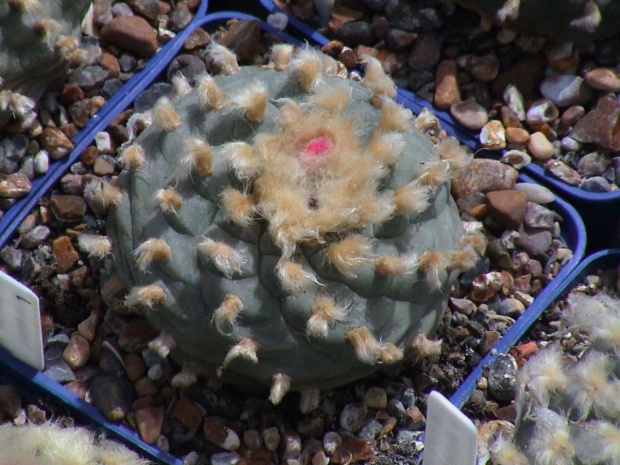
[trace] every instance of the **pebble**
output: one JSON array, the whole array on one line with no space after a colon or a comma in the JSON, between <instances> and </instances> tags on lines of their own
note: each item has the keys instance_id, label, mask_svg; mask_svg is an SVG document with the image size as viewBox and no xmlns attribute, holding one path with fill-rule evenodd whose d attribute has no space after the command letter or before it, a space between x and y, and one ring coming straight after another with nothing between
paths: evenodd
<instances>
[{"instance_id":1,"label":"pebble","mask_svg":"<svg viewBox=\"0 0 620 465\"><path fill-rule=\"evenodd\" d=\"M226 450L232 451L237 450L240 446L240 441L239 437L235 431L228 427L217 417L208 417L204 419L203 429L205 438L210 442Z\"/></svg>"},{"instance_id":2,"label":"pebble","mask_svg":"<svg viewBox=\"0 0 620 465\"><path fill-rule=\"evenodd\" d=\"M570 137L566 136L561 139L561 145L562 149L569 152L572 151L578 151L582 148L582 144L578 142Z\"/></svg>"},{"instance_id":3,"label":"pebble","mask_svg":"<svg viewBox=\"0 0 620 465\"><path fill-rule=\"evenodd\" d=\"M371 24L364 21L354 21L344 24L332 33L333 38L341 42L348 47L354 48L361 45L371 46L377 42L377 37Z\"/></svg>"},{"instance_id":4,"label":"pebble","mask_svg":"<svg viewBox=\"0 0 620 465\"><path fill-rule=\"evenodd\" d=\"M340 415L339 423L341 428L349 432L357 432L362 426L368 410L364 404L356 403L350 403L345 405Z\"/></svg>"},{"instance_id":5,"label":"pebble","mask_svg":"<svg viewBox=\"0 0 620 465\"><path fill-rule=\"evenodd\" d=\"M77 69L76 71L72 72L68 80L69 84L72 84L78 86L83 89L87 90L100 85L108 78L108 72L99 65L93 65Z\"/></svg>"},{"instance_id":6,"label":"pebble","mask_svg":"<svg viewBox=\"0 0 620 465\"><path fill-rule=\"evenodd\" d=\"M265 446L268 450L273 452L277 450L281 441L281 438L277 428L275 427L269 427L264 429L262 435Z\"/></svg>"},{"instance_id":7,"label":"pebble","mask_svg":"<svg viewBox=\"0 0 620 465\"><path fill-rule=\"evenodd\" d=\"M612 93L598 100L597 106L577 122L568 135L575 140L582 143L592 143L601 147L617 151L620 150L620 137L617 136L617 127L620 116L620 103Z\"/></svg>"},{"instance_id":8,"label":"pebble","mask_svg":"<svg viewBox=\"0 0 620 465\"><path fill-rule=\"evenodd\" d=\"M516 245L531 256L535 256L536 257L545 254L551 246L553 240L551 232L547 230L539 230L526 228L526 229L519 232L519 236L516 241Z\"/></svg>"},{"instance_id":9,"label":"pebble","mask_svg":"<svg viewBox=\"0 0 620 465\"><path fill-rule=\"evenodd\" d=\"M557 119L559 115L559 109L548 99L540 99L530 105L527 111L525 121L530 125L536 124L551 123Z\"/></svg>"},{"instance_id":10,"label":"pebble","mask_svg":"<svg viewBox=\"0 0 620 465\"><path fill-rule=\"evenodd\" d=\"M518 150L507 150L502 156L500 160L502 162L510 165L514 168L518 170L526 166L531 163L531 157L525 152Z\"/></svg>"},{"instance_id":11,"label":"pebble","mask_svg":"<svg viewBox=\"0 0 620 465\"><path fill-rule=\"evenodd\" d=\"M487 205L491 216L500 226L509 229L517 230L522 223L526 212L527 203L527 199L526 195L516 190L502 190L498 191L493 191L486 194Z\"/></svg>"},{"instance_id":12,"label":"pebble","mask_svg":"<svg viewBox=\"0 0 620 465\"><path fill-rule=\"evenodd\" d=\"M516 378L518 370L516 360L509 354L499 354L496 359L491 365L487 376L489 393L499 400L503 400L507 401L514 398L516 391Z\"/></svg>"},{"instance_id":13,"label":"pebble","mask_svg":"<svg viewBox=\"0 0 620 465\"><path fill-rule=\"evenodd\" d=\"M485 124L480 132L479 137L480 142L484 148L491 150L500 150L506 147L506 136L505 129L501 121L497 120L492 120Z\"/></svg>"},{"instance_id":14,"label":"pebble","mask_svg":"<svg viewBox=\"0 0 620 465\"><path fill-rule=\"evenodd\" d=\"M361 429L356 434L357 438L364 440L371 441L375 439L381 432L383 427L381 423L376 419L372 417L365 421L365 422Z\"/></svg>"},{"instance_id":15,"label":"pebble","mask_svg":"<svg viewBox=\"0 0 620 465\"><path fill-rule=\"evenodd\" d=\"M606 178L599 176L595 176L588 179L583 180L579 186L580 189L590 192L601 193L608 192L611 190L611 186L609 182Z\"/></svg>"},{"instance_id":16,"label":"pebble","mask_svg":"<svg viewBox=\"0 0 620 465\"><path fill-rule=\"evenodd\" d=\"M503 92L503 99L506 104L514 113L517 117L519 121L525 120L525 106L522 94L517 87L513 84L508 84Z\"/></svg>"},{"instance_id":17,"label":"pebble","mask_svg":"<svg viewBox=\"0 0 620 465\"><path fill-rule=\"evenodd\" d=\"M206 66L203 60L191 54L182 54L175 57L170 63L167 70L167 75L169 80L175 75L179 73L186 77L190 84L193 86L200 75L206 72Z\"/></svg>"},{"instance_id":18,"label":"pebble","mask_svg":"<svg viewBox=\"0 0 620 465\"><path fill-rule=\"evenodd\" d=\"M555 199L555 195L547 188L541 185L532 183L519 183L514 186L514 189L519 191L523 193L527 196L528 201L540 204L547 204L553 202Z\"/></svg>"},{"instance_id":19,"label":"pebble","mask_svg":"<svg viewBox=\"0 0 620 465\"><path fill-rule=\"evenodd\" d=\"M456 63L452 60L442 60L437 67L435 76L436 84L436 88L434 96L434 103L437 108L441 110L447 110L453 105L461 101L460 89L458 82L458 72Z\"/></svg>"},{"instance_id":20,"label":"pebble","mask_svg":"<svg viewBox=\"0 0 620 465\"><path fill-rule=\"evenodd\" d=\"M417 37L416 33L409 32L394 28L389 28L386 34L385 41L388 48L396 51L405 49L411 45Z\"/></svg>"},{"instance_id":21,"label":"pebble","mask_svg":"<svg viewBox=\"0 0 620 465\"><path fill-rule=\"evenodd\" d=\"M72 245L71 240L68 236L60 236L52 241L52 254L56 263L55 267L56 273L65 273L71 269L79 259L79 255Z\"/></svg>"},{"instance_id":22,"label":"pebble","mask_svg":"<svg viewBox=\"0 0 620 465\"><path fill-rule=\"evenodd\" d=\"M561 217L558 213L543 206L529 201L524 218L524 223L527 227L542 229L551 229L553 226L555 221L560 221Z\"/></svg>"},{"instance_id":23,"label":"pebble","mask_svg":"<svg viewBox=\"0 0 620 465\"><path fill-rule=\"evenodd\" d=\"M10 246L4 246L0 251L0 258L3 262L11 271L15 271L19 270L23 262L24 258L24 252L20 249Z\"/></svg>"},{"instance_id":24,"label":"pebble","mask_svg":"<svg viewBox=\"0 0 620 465\"><path fill-rule=\"evenodd\" d=\"M545 135L544 133L540 132L536 132L531 134L527 142L526 146L529 152L533 158L539 161L545 161L553 157L555 150L552 144Z\"/></svg>"},{"instance_id":25,"label":"pebble","mask_svg":"<svg viewBox=\"0 0 620 465\"><path fill-rule=\"evenodd\" d=\"M138 319L131 320L123 329L119 335L118 342L119 347L129 353L136 353L141 351L147 347L149 342L159 334L157 330L152 325L142 318L136 318Z\"/></svg>"},{"instance_id":26,"label":"pebble","mask_svg":"<svg viewBox=\"0 0 620 465\"><path fill-rule=\"evenodd\" d=\"M57 160L67 155L74 147L72 143L66 135L59 129L52 127L45 127L40 137L40 141L44 149L48 151L52 160Z\"/></svg>"},{"instance_id":27,"label":"pebble","mask_svg":"<svg viewBox=\"0 0 620 465\"><path fill-rule=\"evenodd\" d=\"M134 382L144 375L146 370L144 362L142 358L138 354L134 353L130 353L125 356L124 361L125 368L125 372L127 376L130 381Z\"/></svg>"},{"instance_id":28,"label":"pebble","mask_svg":"<svg viewBox=\"0 0 620 465\"><path fill-rule=\"evenodd\" d=\"M560 161L551 159L544 166L545 169L564 182L570 185L576 186L580 184L582 180L581 175L575 170L566 164Z\"/></svg>"},{"instance_id":29,"label":"pebble","mask_svg":"<svg viewBox=\"0 0 620 465\"><path fill-rule=\"evenodd\" d=\"M584 74L584 79L587 84L594 89L606 92L620 92L620 74L617 70L610 68L596 68L589 71Z\"/></svg>"},{"instance_id":30,"label":"pebble","mask_svg":"<svg viewBox=\"0 0 620 465\"><path fill-rule=\"evenodd\" d=\"M578 172L583 176L587 177L600 176L611 166L612 162L611 157L605 154L597 152L591 152L581 157L577 165Z\"/></svg>"},{"instance_id":31,"label":"pebble","mask_svg":"<svg viewBox=\"0 0 620 465\"><path fill-rule=\"evenodd\" d=\"M31 182L25 174L17 172L19 173L7 174L0 174L0 197L7 198L18 198L27 195L31 189Z\"/></svg>"},{"instance_id":32,"label":"pebble","mask_svg":"<svg viewBox=\"0 0 620 465\"><path fill-rule=\"evenodd\" d=\"M505 132L506 142L512 146L524 146L527 142L530 135L528 131L522 128L516 127L506 127Z\"/></svg>"},{"instance_id":33,"label":"pebble","mask_svg":"<svg viewBox=\"0 0 620 465\"><path fill-rule=\"evenodd\" d=\"M278 12L270 14L267 18L267 23L274 27L276 29L281 31L285 30L288 24L288 16L284 13Z\"/></svg>"},{"instance_id":34,"label":"pebble","mask_svg":"<svg viewBox=\"0 0 620 465\"><path fill-rule=\"evenodd\" d=\"M86 204L83 198L77 195L52 195L50 199L50 208L56 219L62 222L76 222L81 220L86 211Z\"/></svg>"},{"instance_id":35,"label":"pebble","mask_svg":"<svg viewBox=\"0 0 620 465\"><path fill-rule=\"evenodd\" d=\"M409 67L413 70L417 70L432 69L439 61L441 57L441 44L436 33L432 31L425 30L420 32L414 42L409 55L408 60ZM443 71L456 75L456 63L450 60L449 71ZM437 78L438 86L441 81L439 75L442 65L440 62L437 72ZM449 66L444 64L443 67ZM447 107L441 109L447 109Z\"/></svg>"},{"instance_id":36,"label":"pebble","mask_svg":"<svg viewBox=\"0 0 620 465\"><path fill-rule=\"evenodd\" d=\"M552 101L557 107L566 107L574 105L579 105L588 103L592 97L592 90L584 81L582 77L566 74L561 74L555 76L549 77L542 81L540 85L540 91L543 96Z\"/></svg>"},{"instance_id":37,"label":"pebble","mask_svg":"<svg viewBox=\"0 0 620 465\"><path fill-rule=\"evenodd\" d=\"M478 192L486 193L491 191L504 190L509 190L513 188L516 182L518 175L518 171L511 167L496 160L484 159L474 159L468 165L458 172L453 181L452 187L453 193L457 198L465 197L473 193Z\"/></svg>"},{"instance_id":38,"label":"pebble","mask_svg":"<svg viewBox=\"0 0 620 465\"><path fill-rule=\"evenodd\" d=\"M45 150L40 150L35 156L33 161L34 163L34 169L36 174L42 175L48 172L49 166L49 153Z\"/></svg>"},{"instance_id":39,"label":"pebble","mask_svg":"<svg viewBox=\"0 0 620 465\"><path fill-rule=\"evenodd\" d=\"M90 389L93 404L100 409L106 418L113 421L119 421L123 419L129 410L133 399L133 390L131 384L121 379L108 375L101 375L93 378Z\"/></svg>"},{"instance_id":40,"label":"pebble","mask_svg":"<svg viewBox=\"0 0 620 465\"><path fill-rule=\"evenodd\" d=\"M107 23L100 31L101 39L106 42L128 51L142 58L150 58L156 53L158 46L156 33L146 20L138 16L123 15L114 18Z\"/></svg>"},{"instance_id":41,"label":"pebble","mask_svg":"<svg viewBox=\"0 0 620 465\"><path fill-rule=\"evenodd\" d=\"M482 56L472 55L468 61L466 68L476 80L483 82L489 82L496 78L498 74L500 65L499 60L495 52L492 52Z\"/></svg>"},{"instance_id":42,"label":"pebble","mask_svg":"<svg viewBox=\"0 0 620 465\"><path fill-rule=\"evenodd\" d=\"M368 408L373 409L387 409L388 400L386 390L380 387L373 386L368 389L364 394L363 400L363 404Z\"/></svg>"},{"instance_id":43,"label":"pebble","mask_svg":"<svg viewBox=\"0 0 620 465\"><path fill-rule=\"evenodd\" d=\"M176 3L175 7L169 16L169 25L172 31L178 32L185 28L189 23L192 19L192 15L190 11L189 5L187 1L181 1Z\"/></svg>"},{"instance_id":44,"label":"pebble","mask_svg":"<svg viewBox=\"0 0 620 465\"><path fill-rule=\"evenodd\" d=\"M102 88L104 95L110 98L123 87L123 82L119 79L107 79L104 83Z\"/></svg>"},{"instance_id":45,"label":"pebble","mask_svg":"<svg viewBox=\"0 0 620 465\"><path fill-rule=\"evenodd\" d=\"M450 108L450 113L459 124L468 129L477 131L487 124L488 120L488 114L484 107L478 104L473 97L461 102L453 104Z\"/></svg>"},{"instance_id":46,"label":"pebble","mask_svg":"<svg viewBox=\"0 0 620 465\"><path fill-rule=\"evenodd\" d=\"M420 27L420 20L413 4L399 0L387 0L385 3L385 14L390 23L391 26L407 31L413 32Z\"/></svg>"},{"instance_id":47,"label":"pebble","mask_svg":"<svg viewBox=\"0 0 620 465\"><path fill-rule=\"evenodd\" d=\"M50 236L51 232L47 226L43 225L37 225L31 230L22 236L20 244L27 249L33 249L41 244Z\"/></svg>"},{"instance_id":48,"label":"pebble","mask_svg":"<svg viewBox=\"0 0 620 465\"><path fill-rule=\"evenodd\" d=\"M156 83L150 86L137 97L134 103L134 111L137 113L142 113L152 108L158 100L160 98L164 96L169 96L173 90L173 88L171 84L164 82Z\"/></svg>"},{"instance_id":49,"label":"pebble","mask_svg":"<svg viewBox=\"0 0 620 465\"><path fill-rule=\"evenodd\" d=\"M161 407L153 406L140 409L135 411L135 419L141 439L148 444L153 444L157 441L161 434L164 420L164 409Z\"/></svg>"}]
</instances>

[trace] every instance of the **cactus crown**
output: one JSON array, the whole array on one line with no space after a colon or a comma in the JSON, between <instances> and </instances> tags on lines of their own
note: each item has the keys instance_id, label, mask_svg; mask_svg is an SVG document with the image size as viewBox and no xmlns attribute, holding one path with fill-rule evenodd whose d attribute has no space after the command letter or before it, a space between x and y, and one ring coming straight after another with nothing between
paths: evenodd
<instances>
[{"instance_id":1,"label":"cactus crown","mask_svg":"<svg viewBox=\"0 0 620 465\"><path fill-rule=\"evenodd\" d=\"M336 68L334 61L312 50L294 52L290 45L275 46L269 66L235 68L226 49L211 47L212 59L220 62L224 76L201 76L194 90L171 101L162 98L152 110L153 124L122 152L127 168L118 179L122 194L108 221L116 271L129 290L124 304L142 310L148 319L174 339L175 354L189 366L239 384L272 385L272 400L277 403L285 391L336 386L372 373L382 364L396 363L407 356L416 335L433 331L442 316L452 278L477 261L480 240L461 239L462 226L449 190L450 173L464 161L464 154L454 141L444 141L437 151L427 137L416 130L412 113L392 100L395 88L376 60L368 58L365 78L359 83L325 73ZM182 379L195 379L187 370Z\"/></svg>"}]
</instances>

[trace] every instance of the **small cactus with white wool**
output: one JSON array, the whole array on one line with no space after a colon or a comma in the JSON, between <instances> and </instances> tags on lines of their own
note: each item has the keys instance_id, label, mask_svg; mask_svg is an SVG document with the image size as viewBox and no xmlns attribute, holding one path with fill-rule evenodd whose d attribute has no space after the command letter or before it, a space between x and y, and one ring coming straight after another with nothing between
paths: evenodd
<instances>
[{"instance_id":1,"label":"small cactus with white wool","mask_svg":"<svg viewBox=\"0 0 620 465\"><path fill-rule=\"evenodd\" d=\"M493 465L560 465L583 464L620 465L620 300L607 294L590 296L574 291L568 298L563 317L565 328L572 333L586 332L590 344L578 360L569 360L559 345L555 344L541 350L526 363L519 373L517 396L517 419L513 437L499 437L490 449Z\"/></svg>"},{"instance_id":2,"label":"small cactus with white wool","mask_svg":"<svg viewBox=\"0 0 620 465\"><path fill-rule=\"evenodd\" d=\"M185 385L201 374L244 386L271 388L270 399L277 404L288 390L302 391L306 409L314 403L318 390L338 386L369 375L383 367L436 352L438 346L425 337L436 329L444 312L451 284L459 272L474 265L487 244L480 233L465 234L450 189L451 174L469 160L456 140L447 138L435 145L416 128L434 123L430 115L414 118L410 111L394 102L395 87L376 59L367 58L364 78L359 82L333 75L340 69L334 60L316 51L280 44L274 45L268 65L239 68L233 54L215 43L208 50L221 72L218 76L203 75L192 90L177 77L175 99L162 98L150 112L151 125L121 151L125 166L110 201L114 206L108 218L108 236L113 248L114 270L102 289L107 298L125 288L124 306L139 312L163 332L150 346L185 363L172 384Z\"/></svg>"},{"instance_id":3,"label":"small cactus with white wool","mask_svg":"<svg viewBox=\"0 0 620 465\"><path fill-rule=\"evenodd\" d=\"M88 8L91 4L91 0L0 0L0 120L12 119L17 120L21 127L27 129L36 116L35 109L36 102L51 82L64 80L70 67L83 63L85 53L79 46L80 26Z\"/></svg>"}]
</instances>

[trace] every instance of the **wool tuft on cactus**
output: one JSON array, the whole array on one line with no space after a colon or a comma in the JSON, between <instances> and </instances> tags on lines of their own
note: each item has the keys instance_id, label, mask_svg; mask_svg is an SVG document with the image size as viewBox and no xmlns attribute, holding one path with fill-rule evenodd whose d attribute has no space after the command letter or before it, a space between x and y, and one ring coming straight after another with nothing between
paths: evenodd
<instances>
[{"instance_id":1,"label":"wool tuft on cactus","mask_svg":"<svg viewBox=\"0 0 620 465\"><path fill-rule=\"evenodd\" d=\"M451 174L469 160L456 141L448 138L435 144L418 129L412 112L393 101L394 86L375 59L367 58L365 77L359 82L332 75L336 62L318 52L279 44L272 50L272 61L264 66L232 67L230 52L212 47L212 58L221 60L223 76L202 75L194 89L175 98L160 100L151 113L152 124L121 150L126 165L117 182L121 200L111 207L108 223L114 266L102 291L109 304L140 311L163 334L150 346L185 363L172 385L187 385L203 374L242 386L271 388L270 399L277 404L288 390L302 391L302 403L308 410L319 389L332 388L369 375L381 368L424 356L425 347L437 348L426 338L440 323L454 278L477 262L486 245L484 237L465 234L449 185Z\"/></svg>"}]
</instances>

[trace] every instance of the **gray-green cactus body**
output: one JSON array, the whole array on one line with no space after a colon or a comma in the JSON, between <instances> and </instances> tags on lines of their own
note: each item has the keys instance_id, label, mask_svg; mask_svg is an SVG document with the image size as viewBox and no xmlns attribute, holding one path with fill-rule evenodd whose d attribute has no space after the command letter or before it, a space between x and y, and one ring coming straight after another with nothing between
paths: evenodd
<instances>
[{"instance_id":1,"label":"gray-green cactus body","mask_svg":"<svg viewBox=\"0 0 620 465\"><path fill-rule=\"evenodd\" d=\"M463 228L445 176L450 170L450 161L441 159L430 140L414 129L410 114L379 91L370 92L357 82L304 70L318 60L314 55L293 69L280 71L255 67L242 68L231 76L206 77L193 91L170 102L160 102L153 111L153 122L124 153L127 166L117 181L123 195L107 222L117 271L129 292L125 304L141 309L152 323L176 340L175 357L196 363L200 370L237 384L268 387L278 375L287 378L290 389L329 388L369 375L384 365L407 359L414 336L435 330L444 311L450 287L461 263L455 256L459 250L471 259L471 250L460 243Z\"/></svg>"},{"instance_id":2,"label":"gray-green cactus body","mask_svg":"<svg viewBox=\"0 0 620 465\"><path fill-rule=\"evenodd\" d=\"M90 4L90 0L1 0L0 5L0 40L2 44L0 52L0 77L2 81L1 88L22 94L34 99L38 99L49 83L66 75L71 52L75 50L82 20Z\"/></svg>"},{"instance_id":3,"label":"gray-green cactus body","mask_svg":"<svg viewBox=\"0 0 620 465\"><path fill-rule=\"evenodd\" d=\"M528 0L455 0L461 5L479 12L484 17L494 22L508 26L518 32L522 33L546 36L556 40L579 41L595 40L609 37L620 32L620 2L613 0L566 0L550 1Z\"/></svg>"}]
</instances>

